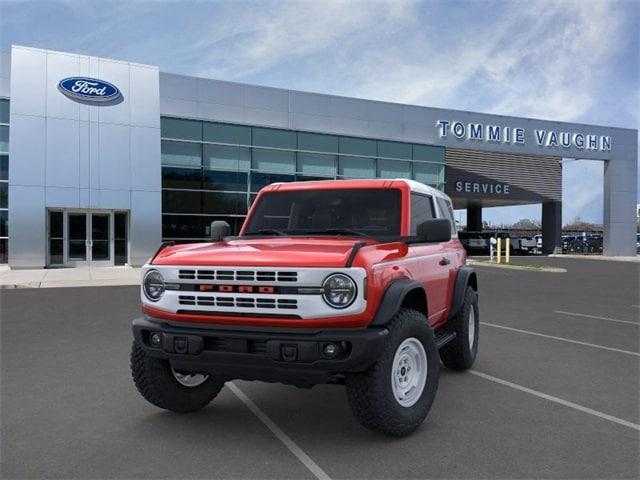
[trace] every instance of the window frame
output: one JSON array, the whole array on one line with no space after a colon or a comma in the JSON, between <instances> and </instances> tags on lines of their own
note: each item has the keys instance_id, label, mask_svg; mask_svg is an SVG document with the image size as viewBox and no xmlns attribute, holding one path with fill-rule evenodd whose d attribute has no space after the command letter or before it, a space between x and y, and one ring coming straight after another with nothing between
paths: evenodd
<instances>
[{"instance_id":1,"label":"window frame","mask_svg":"<svg viewBox=\"0 0 640 480\"><path fill-rule=\"evenodd\" d=\"M441 196L437 196L436 200L435 202L440 215L438 218L443 218L448 219L451 223L451 230L452 238L455 237L457 238L457 229L455 223L455 219L453 207L451 201ZM444 212L442 205L439 203L441 202L445 205Z\"/></svg>"},{"instance_id":2,"label":"window frame","mask_svg":"<svg viewBox=\"0 0 640 480\"><path fill-rule=\"evenodd\" d=\"M414 235L414 222L413 199L414 196L418 197L422 197L426 198L430 205L432 214L431 219L435 219L439 218L436 211L435 207L435 203L432 195L412 190L411 190L409 195L410 209L409 227L410 235ZM415 224L415 228L417 229L418 224Z\"/></svg>"}]
</instances>

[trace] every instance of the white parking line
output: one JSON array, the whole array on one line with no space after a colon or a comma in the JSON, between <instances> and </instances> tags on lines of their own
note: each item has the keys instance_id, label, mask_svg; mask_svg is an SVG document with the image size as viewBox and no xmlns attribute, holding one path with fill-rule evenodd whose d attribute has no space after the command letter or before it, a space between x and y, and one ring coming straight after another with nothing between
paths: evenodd
<instances>
[{"instance_id":1,"label":"white parking line","mask_svg":"<svg viewBox=\"0 0 640 480\"><path fill-rule=\"evenodd\" d=\"M322 480L331 480L329 476L283 431L236 385L231 382L225 383L229 388L249 409L270 430L317 479Z\"/></svg>"},{"instance_id":2,"label":"white parking line","mask_svg":"<svg viewBox=\"0 0 640 480\"><path fill-rule=\"evenodd\" d=\"M572 316L589 318L594 319L603 320L613 322L629 324L640 326L640 323L632 321L623 320L606 317L592 315L572 312L554 310L554 314L555 313Z\"/></svg>"},{"instance_id":3,"label":"white parking line","mask_svg":"<svg viewBox=\"0 0 640 480\"><path fill-rule=\"evenodd\" d=\"M480 322L480 324L491 327L526 334L552 339L585 346L621 353L640 357L640 353L604 346L570 339L562 337L553 336L535 332L499 325L484 322Z\"/></svg>"},{"instance_id":4,"label":"white parking line","mask_svg":"<svg viewBox=\"0 0 640 480\"><path fill-rule=\"evenodd\" d=\"M534 390L505 380L500 379L478 371L472 370L468 370L471 374L502 385L536 396L585 413L634 429L640 431L640 425L597 411L569 401Z\"/></svg>"}]
</instances>

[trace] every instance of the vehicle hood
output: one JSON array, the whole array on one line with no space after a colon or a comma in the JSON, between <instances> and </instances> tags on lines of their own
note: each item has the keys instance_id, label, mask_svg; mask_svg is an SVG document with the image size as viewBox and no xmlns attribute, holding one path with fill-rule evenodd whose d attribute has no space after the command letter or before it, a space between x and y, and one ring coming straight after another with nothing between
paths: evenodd
<instances>
[{"instance_id":1,"label":"vehicle hood","mask_svg":"<svg viewBox=\"0 0 640 480\"><path fill-rule=\"evenodd\" d=\"M355 238L278 237L274 237L257 239L239 239L220 242L176 245L164 248L151 262L155 265L200 266L241 266L306 267L344 267L355 244L364 241L368 243L375 243L374 241Z\"/></svg>"}]
</instances>

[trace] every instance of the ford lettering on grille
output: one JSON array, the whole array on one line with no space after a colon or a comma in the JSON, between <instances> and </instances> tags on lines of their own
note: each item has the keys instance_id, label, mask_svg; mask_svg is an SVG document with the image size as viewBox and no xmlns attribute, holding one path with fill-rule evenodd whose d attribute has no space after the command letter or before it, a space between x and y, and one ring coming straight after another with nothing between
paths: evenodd
<instances>
[{"instance_id":1,"label":"ford lettering on grille","mask_svg":"<svg viewBox=\"0 0 640 480\"><path fill-rule=\"evenodd\" d=\"M199 291L204 292L213 292L236 293L252 293L271 294L275 292L274 287L270 286L235 285L223 285L205 284L201 284L198 288Z\"/></svg>"}]
</instances>

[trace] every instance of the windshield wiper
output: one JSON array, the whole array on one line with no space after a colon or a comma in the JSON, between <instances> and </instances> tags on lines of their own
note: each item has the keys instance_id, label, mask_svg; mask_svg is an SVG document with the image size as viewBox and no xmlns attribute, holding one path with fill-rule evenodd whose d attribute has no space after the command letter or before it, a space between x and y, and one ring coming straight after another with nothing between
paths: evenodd
<instances>
[{"instance_id":1,"label":"windshield wiper","mask_svg":"<svg viewBox=\"0 0 640 480\"><path fill-rule=\"evenodd\" d=\"M364 233L354 230L346 228L328 228L330 229L318 230L314 230L306 231L305 234L318 234L339 235L346 235L362 237L371 237Z\"/></svg>"},{"instance_id":2,"label":"windshield wiper","mask_svg":"<svg viewBox=\"0 0 640 480\"><path fill-rule=\"evenodd\" d=\"M284 232L280 230L274 229L261 229L254 232L247 232L243 235L272 235L283 236L287 236L287 233Z\"/></svg>"}]
</instances>

